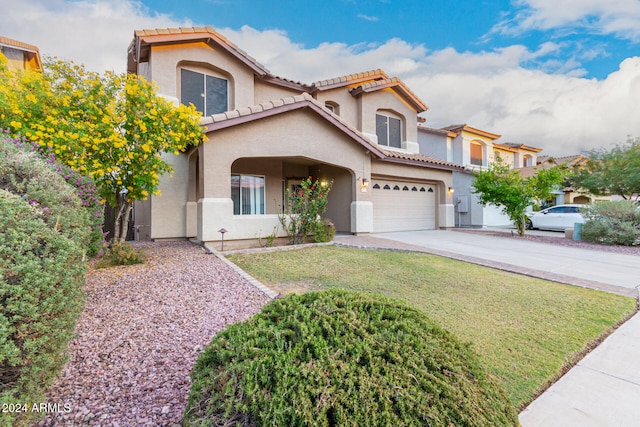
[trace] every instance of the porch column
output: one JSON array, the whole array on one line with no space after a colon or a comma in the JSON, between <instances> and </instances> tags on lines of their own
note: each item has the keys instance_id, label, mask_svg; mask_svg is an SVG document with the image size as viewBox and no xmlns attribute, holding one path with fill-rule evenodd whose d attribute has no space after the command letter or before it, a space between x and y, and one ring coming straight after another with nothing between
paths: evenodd
<instances>
[{"instance_id":1,"label":"porch column","mask_svg":"<svg viewBox=\"0 0 640 427\"><path fill-rule=\"evenodd\" d=\"M373 230L373 205L371 201L353 201L351 204L351 232L356 234L367 233L371 233Z\"/></svg>"},{"instance_id":2,"label":"porch column","mask_svg":"<svg viewBox=\"0 0 640 427\"><path fill-rule=\"evenodd\" d=\"M199 154L198 159L199 169L198 186L201 196L197 202L197 239L202 242L220 240L219 228L229 228L233 217L233 202L231 198L231 164L233 160L220 152L215 152L215 141L204 142L199 147Z\"/></svg>"}]
</instances>

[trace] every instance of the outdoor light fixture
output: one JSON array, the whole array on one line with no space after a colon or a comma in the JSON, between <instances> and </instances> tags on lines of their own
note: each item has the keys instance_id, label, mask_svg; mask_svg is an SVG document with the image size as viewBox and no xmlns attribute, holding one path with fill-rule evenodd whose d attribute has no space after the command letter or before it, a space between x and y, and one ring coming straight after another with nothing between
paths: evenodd
<instances>
[{"instance_id":1,"label":"outdoor light fixture","mask_svg":"<svg viewBox=\"0 0 640 427\"><path fill-rule=\"evenodd\" d=\"M452 187L448 187L448 192L451 194L455 193L454 192L454 188Z\"/></svg>"},{"instance_id":2,"label":"outdoor light fixture","mask_svg":"<svg viewBox=\"0 0 640 427\"><path fill-rule=\"evenodd\" d=\"M366 178L361 178L361 192L367 192L367 189L369 184L369 180Z\"/></svg>"},{"instance_id":3,"label":"outdoor light fixture","mask_svg":"<svg viewBox=\"0 0 640 427\"><path fill-rule=\"evenodd\" d=\"M221 251L224 251L224 235L227 231L224 227L217 231L222 234L222 240Z\"/></svg>"}]
</instances>

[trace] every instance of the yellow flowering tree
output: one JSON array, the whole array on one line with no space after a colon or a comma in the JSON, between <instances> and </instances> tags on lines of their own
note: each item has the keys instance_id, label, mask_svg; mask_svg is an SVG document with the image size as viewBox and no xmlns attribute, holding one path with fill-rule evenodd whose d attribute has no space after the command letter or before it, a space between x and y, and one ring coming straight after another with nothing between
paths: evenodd
<instances>
[{"instance_id":1,"label":"yellow flowering tree","mask_svg":"<svg viewBox=\"0 0 640 427\"><path fill-rule=\"evenodd\" d=\"M102 198L116 209L113 240L124 241L127 233L129 216L134 201L146 200L151 194L159 194L159 179L161 175L172 173L172 166L162 157L164 153L178 153L207 139L200 126L200 115L193 106L177 105L157 94L155 86L140 76L129 74L118 74L108 71L103 74L88 71L82 66L58 60L47 60L44 74L29 71L15 72L0 68L0 127L22 135L55 155L56 160L93 178L98 186Z\"/></svg>"}]
</instances>

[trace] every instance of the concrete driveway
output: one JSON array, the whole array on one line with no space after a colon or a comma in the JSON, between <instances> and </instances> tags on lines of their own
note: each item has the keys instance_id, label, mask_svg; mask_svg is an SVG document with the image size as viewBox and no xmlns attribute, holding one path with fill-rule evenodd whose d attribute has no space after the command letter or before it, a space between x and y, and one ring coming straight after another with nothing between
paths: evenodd
<instances>
[{"instance_id":1,"label":"concrete driveway","mask_svg":"<svg viewBox=\"0 0 640 427\"><path fill-rule=\"evenodd\" d=\"M525 409L518 418L523 427L640 427L640 314L636 314ZM582 286L605 290L637 298L640 281L640 260L638 256L559 246L501 237L493 237L475 233L436 230L430 231L373 234L371 240L398 242L432 253L516 272ZM349 243L349 238L343 238L343 243Z\"/></svg>"},{"instance_id":2,"label":"concrete driveway","mask_svg":"<svg viewBox=\"0 0 640 427\"><path fill-rule=\"evenodd\" d=\"M382 233L371 234L372 237L392 240L429 249L430 252L468 257L470 261L485 261L480 263L525 274L578 285L611 291L631 296L637 296L637 288L640 284L640 260L638 256L553 245L523 240L489 236L478 233L469 233L441 230Z\"/></svg>"}]
</instances>

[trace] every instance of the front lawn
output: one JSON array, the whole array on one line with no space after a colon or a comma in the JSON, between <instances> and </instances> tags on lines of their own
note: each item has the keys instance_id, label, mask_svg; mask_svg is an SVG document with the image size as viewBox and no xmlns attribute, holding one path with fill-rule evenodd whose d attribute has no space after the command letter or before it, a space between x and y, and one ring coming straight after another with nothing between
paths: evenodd
<instances>
[{"instance_id":1,"label":"front lawn","mask_svg":"<svg viewBox=\"0 0 640 427\"><path fill-rule=\"evenodd\" d=\"M496 376L516 407L522 409L546 383L560 374L561 370L602 333L635 311L635 299L541 280L426 254L386 251L373 251L324 246L296 250L228 256L231 260L269 287L283 293L339 287L352 290L382 294L407 301L427 314L461 339L471 343L491 373Z\"/></svg>"}]
</instances>

